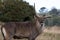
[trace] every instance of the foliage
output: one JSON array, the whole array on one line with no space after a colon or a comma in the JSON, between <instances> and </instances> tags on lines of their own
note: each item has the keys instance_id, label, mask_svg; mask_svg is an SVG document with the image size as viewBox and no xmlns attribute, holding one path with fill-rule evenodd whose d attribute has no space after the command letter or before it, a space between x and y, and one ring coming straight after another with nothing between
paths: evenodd
<instances>
[{"instance_id":1,"label":"foliage","mask_svg":"<svg viewBox=\"0 0 60 40\"><path fill-rule=\"evenodd\" d=\"M46 7L41 7L43 8L40 8L39 12L41 13L45 13L46 11Z\"/></svg>"},{"instance_id":2,"label":"foliage","mask_svg":"<svg viewBox=\"0 0 60 40\"><path fill-rule=\"evenodd\" d=\"M60 16L52 16L52 18L46 19L45 23L46 23L47 26L52 26L57 25L55 26L60 26Z\"/></svg>"},{"instance_id":3,"label":"foliage","mask_svg":"<svg viewBox=\"0 0 60 40\"><path fill-rule=\"evenodd\" d=\"M29 20L32 20L34 15L35 15L35 10L34 10L34 7L30 5L29 5L30 4L24 1L11 1L11 0L7 0L3 2L2 5L0 5L0 11L1 13L0 13L0 21L3 21L3 22L17 21L18 22L18 21L24 21L25 18L28 17L29 18ZM1 8L1 6L3 7ZM3 5L3 6L2 6Z\"/></svg>"},{"instance_id":4,"label":"foliage","mask_svg":"<svg viewBox=\"0 0 60 40\"><path fill-rule=\"evenodd\" d=\"M52 8L51 11L49 11L50 14L57 15L57 9L56 8Z\"/></svg>"},{"instance_id":5,"label":"foliage","mask_svg":"<svg viewBox=\"0 0 60 40\"><path fill-rule=\"evenodd\" d=\"M48 10L45 10L48 11L48 12L44 13L45 9L48 9L43 7L40 9L41 12L40 12L40 15L51 15L53 17L46 19L45 24L46 26L53 26L56 25L56 26L60 26L60 9L52 8L49 12ZM44 14L43 13L44 13Z\"/></svg>"}]
</instances>

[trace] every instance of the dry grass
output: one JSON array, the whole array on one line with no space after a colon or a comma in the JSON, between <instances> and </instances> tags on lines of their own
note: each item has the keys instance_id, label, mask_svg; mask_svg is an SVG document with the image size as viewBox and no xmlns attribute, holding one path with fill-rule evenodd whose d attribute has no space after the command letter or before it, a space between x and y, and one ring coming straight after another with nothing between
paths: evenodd
<instances>
[{"instance_id":1,"label":"dry grass","mask_svg":"<svg viewBox=\"0 0 60 40\"><path fill-rule=\"evenodd\" d=\"M59 31L60 31L60 28L58 28L54 27L54 28L45 29L42 34L41 34L35 39L38 40L60 40L60 33ZM3 39L1 32L0 33L0 40L4 40ZM55 30L57 32L59 32L59 33L55 33L53 30ZM19 39L22 40L28 40L26 39ZM52 31L53 31L53 32L52 33ZM17 39L16 38L16 40L17 40Z\"/></svg>"},{"instance_id":2,"label":"dry grass","mask_svg":"<svg viewBox=\"0 0 60 40\"><path fill-rule=\"evenodd\" d=\"M60 34L56 34L48 33L42 33L39 37L38 36L36 40L60 40Z\"/></svg>"}]
</instances>

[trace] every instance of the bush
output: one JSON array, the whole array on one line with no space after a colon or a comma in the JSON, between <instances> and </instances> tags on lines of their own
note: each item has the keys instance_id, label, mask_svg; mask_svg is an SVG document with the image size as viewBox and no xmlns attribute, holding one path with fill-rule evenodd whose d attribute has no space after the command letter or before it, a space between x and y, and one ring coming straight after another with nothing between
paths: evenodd
<instances>
[{"instance_id":1,"label":"bush","mask_svg":"<svg viewBox=\"0 0 60 40\"><path fill-rule=\"evenodd\" d=\"M7 22L15 21L14 22L24 21L26 17L30 19L28 20L32 20L34 17L33 16L35 15L35 11L33 6L29 5L30 4L24 1L6 1L4 2L3 2L2 6L3 4L3 6L1 10L0 11L1 12L0 15L0 21Z\"/></svg>"}]
</instances>

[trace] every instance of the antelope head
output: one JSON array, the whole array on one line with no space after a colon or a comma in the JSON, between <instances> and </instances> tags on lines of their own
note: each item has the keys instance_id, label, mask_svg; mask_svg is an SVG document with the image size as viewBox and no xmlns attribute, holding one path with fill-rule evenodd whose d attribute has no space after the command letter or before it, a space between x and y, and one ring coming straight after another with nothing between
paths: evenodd
<instances>
[{"instance_id":1,"label":"antelope head","mask_svg":"<svg viewBox=\"0 0 60 40\"><path fill-rule=\"evenodd\" d=\"M46 20L44 19L51 18L51 16L41 15L42 16L36 15L33 17L41 23L42 23Z\"/></svg>"}]
</instances>

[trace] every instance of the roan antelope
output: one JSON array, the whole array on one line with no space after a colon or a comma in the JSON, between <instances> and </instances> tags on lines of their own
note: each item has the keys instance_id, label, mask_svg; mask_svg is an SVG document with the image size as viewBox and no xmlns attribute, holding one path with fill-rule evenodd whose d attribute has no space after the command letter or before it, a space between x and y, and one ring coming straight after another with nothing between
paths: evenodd
<instances>
[{"instance_id":1,"label":"roan antelope","mask_svg":"<svg viewBox=\"0 0 60 40\"><path fill-rule=\"evenodd\" d=\"M35 15L34 18L34 20L32 21L20 22L6 22L4 23L6 24L2 25L1 30L4 40L11 40L12 38L16 39L27 38L29 40L35 40L36 37L42 32L43 28L43 22L46 18L50 18L45 16L39 17Z\"/></svg>"}]
</instances>

